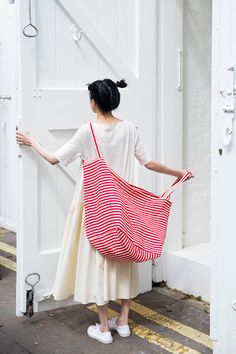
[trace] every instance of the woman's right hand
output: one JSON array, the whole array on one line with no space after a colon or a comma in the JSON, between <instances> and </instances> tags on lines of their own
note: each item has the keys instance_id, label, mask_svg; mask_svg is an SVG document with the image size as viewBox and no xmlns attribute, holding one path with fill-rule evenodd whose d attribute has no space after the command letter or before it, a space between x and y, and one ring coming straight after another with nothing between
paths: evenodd
<instances>
[{"instance_id":1,"label":"woman's right hand","mask_svg":"<svg viewBox=\"0 0 236 354\"><path fill-rule=\"evenodd\" d=\"M16 131L16 142L21 145L32 146L36 143L37 143L37 139L33 136L31 132L27 131L24 133Z\"/></svg>"},{"instance_id":2,"label":"woman's right hand","mask_svg":"<svg viewBox=\"0 0 236 354\"><path fill-rule=\"evenodd\" d=\"M27 131L24 133L16 131L16 140L18 144L23 145L30 146L40 154L43 158L49 162L54 165L60 162L57 160L53 152L50 151L43 147L32 134L31 132Z\"/></svg>"}]
</instances>

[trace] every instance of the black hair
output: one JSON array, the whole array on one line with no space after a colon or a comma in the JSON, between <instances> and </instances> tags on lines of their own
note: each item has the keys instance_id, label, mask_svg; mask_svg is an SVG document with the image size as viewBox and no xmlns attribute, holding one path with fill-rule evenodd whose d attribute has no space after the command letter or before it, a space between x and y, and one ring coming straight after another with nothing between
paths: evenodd
<instances>
[{"instance_id":1,"label":"black hair","mask_svg":"<svg viewBox=\"0 0 236 354\"><path fill-rule=\"evenodd\" d=\"M90 100L94 99L94 100L97 104L99 108L103 113L107 113L115 109L119 106L120 100L120 91L119 93L118 87L123 88L127 86L127 84L124 79L120 81L115 82L109 79L106 79L102 80L97 80L89 84L88 83L88 87L90 98Z\"/></svg>"}]
</instances>

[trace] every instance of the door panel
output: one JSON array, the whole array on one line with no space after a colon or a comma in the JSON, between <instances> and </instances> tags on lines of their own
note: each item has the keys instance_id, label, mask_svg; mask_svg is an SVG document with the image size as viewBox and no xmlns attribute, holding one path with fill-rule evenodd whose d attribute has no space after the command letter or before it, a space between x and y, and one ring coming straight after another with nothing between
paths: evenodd
<instances>
[{"instance_id":1,"label":"door panel","mask_svg":"<svg viewBox=\"0 0 236 354\"><path fill-rule=\"evenodd\" d=\"M147 5L144 0L114 1L63 0L32 2L32 22L36 24L40 34L34 38L28 38L22 35L21 29L28 22L28 1L23 0L17 4L20 61L19 68L21 75L20 85L19 130L31 130L43 146L54 151L70 138L82 124L95 118L90 109L88 92L86 84L99 78L109 77L115 81L125 77L128 87L122 91L121 104L116 114L127 120L133 120L140 127L144 141L152 154L156 151L152 137L155 126L155 51L153 46L156 36L155 0L150 0ZM66 217L80 171L80 161L76 160L64 169L61 165L52 166L27 147L22 146L20 150L19 163L19 205L17 263L17 316L25 312L26 290L30 289L25 283L25 278L29 273L38 272L42 278L35 288L35 311L62 306L62 302L44 301L50 294L53 285ZM153 190L151 175L140 170L139 175L143 187ZM150 279L146 285L141 284L142 292L151 288L151 268L150 263L140 266L141 272L147 266L150 273ZM74 302L69 299L63 302L63 307ZM80 30L84 31L78 41L72 37L79 35Z\"/></svg>"}]
</instances>

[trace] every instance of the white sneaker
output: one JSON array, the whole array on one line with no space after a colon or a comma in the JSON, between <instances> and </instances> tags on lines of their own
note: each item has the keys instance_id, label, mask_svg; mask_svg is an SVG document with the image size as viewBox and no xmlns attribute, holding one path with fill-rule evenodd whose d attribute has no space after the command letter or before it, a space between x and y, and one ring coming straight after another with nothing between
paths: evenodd
<instances>
[{"instance_id":1,"label":"white sneaker","mask_svg":"<svg viewBox=\"0 0 236 354\"><path fill-rule=\"evenodd\" d=\"M130 336L131 332L130 331L129 325L117 325L116 321L117 319L117 317L111 318L113 319L108 320L109 329L112 330L116 330L118 334L122 337L126 337Z\"/></svg>"},{"instance_id":2,"label":"white sneaker","mask_svg":"<svg viewBox=\"0 0 236 354\"><path fill-rule=\"evenodd\" d=\"M95 324L97 325L91 325L87 328L87 332L88 336L101 342L105 344L108 344L113 342L113 338L110 331L104 332L103 333L100 329L100 324L98 323Z\"/></svg>"}]
</instances>

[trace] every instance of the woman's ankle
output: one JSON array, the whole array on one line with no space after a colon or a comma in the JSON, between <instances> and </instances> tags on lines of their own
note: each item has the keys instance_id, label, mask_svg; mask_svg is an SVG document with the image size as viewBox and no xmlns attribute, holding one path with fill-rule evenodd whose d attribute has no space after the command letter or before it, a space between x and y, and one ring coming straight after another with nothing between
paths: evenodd
<instances>
[{"instance_id":1,"label":"woman's ankle","mask_svg":"<svg viewBox=\"0 0 236 354\"><path fill-rule=\"evenodd\" d=\"M123 316L118 316L117 321L116 319L116 324L119 325L127 325L128 323L128 318Z\"/></svg>"},{"instance_id":2,"label":"woman's ankle","mask_svg":"<svg viewBox=\"0 0 236 354\"><path fill-rule=\"evenodd\" d=\"M103 332L108 332L110 330L108 324L106 325L101 325L100 323L100 331Z\"/></svg>"}]
</instances>

